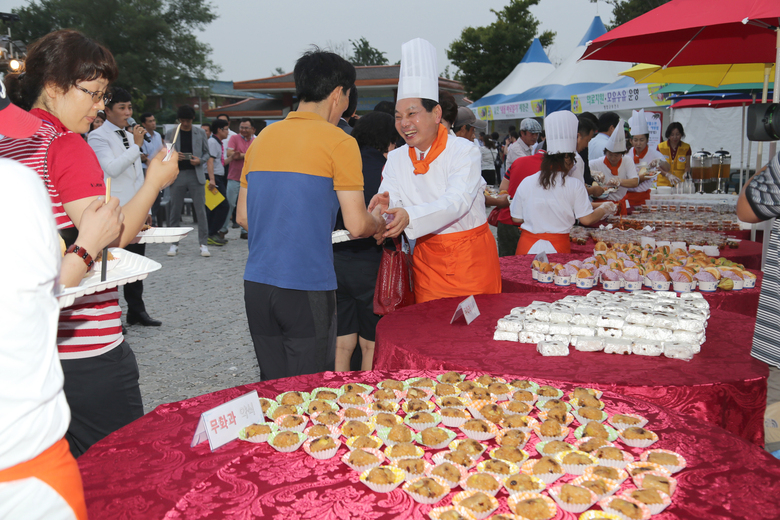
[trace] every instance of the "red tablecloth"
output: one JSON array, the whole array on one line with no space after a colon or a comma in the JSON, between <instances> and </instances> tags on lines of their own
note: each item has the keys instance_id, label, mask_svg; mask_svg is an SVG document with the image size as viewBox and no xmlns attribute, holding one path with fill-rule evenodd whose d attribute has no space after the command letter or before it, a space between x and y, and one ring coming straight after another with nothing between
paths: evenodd
<instances>
[{"instance_id":1,"label":"red tablecloth","mask_svg":"<svg viewBox=\"0 0 780 520\"><path fill-rule=\"evenodd\" d=\"M751 357L750 352L755 321L743 315L714 309L706 333L707 339L700 352L689 362L661 357L608 355L601 352L580 352L572 348L568 357L544 357L537 353L534 345L492 340L498 319L508 314L513 307L529 305L534 300L551 302L561 298L560 294L530 293L506 293L475 296L481 315L467 327L463 319L449 325L459 299L453 298L433 301L407 307L384 317L378 324L374 363L376 369L421 369L507 371L529 377L562 380L638 397L723 428L763 447L763 418L766 402L767 365Z\"/></svg>"},{"instance_id":2,"label":"red tablecloth","mask_svg":"<svg viewBox=\"0 0 780 520\"><path fill-rule=\"evenodd\" d=\"M263 518L283 520L411 519L424 520L432 506L416 504L401 488L387 494L376 494L358 481L358 475L338 460L348 450L342 445L335 458L319 462L300 450L292 453L276 453L269 445L234 441L212 453L205 442L193 448L188 447L201 412L255 389L260 396L272 398L283 391L312 389L321 386L339 386L346 382L364 382L375 385L387 377L399 379L421 376L435 377L439 372L426 371L374 372L356 373L325 373L246 385L163 406L99 442L78 459L91 519L188 519ZM608 414L636 412L649 419L648 427L661 437L653 447L674 450L685 457L688 467L675 475L679 484L671 506L653 519L777 519L780 490L780 463L764 451L722 430L637 399L608 393L602 397ZM508 513L506 492L500 491L497 496L500 506L496 513ZM539 458L534 446L539 439L534 436L524 449L534 458ZM559 511L554 520L575 520L579 515ZM548 380L536 380L542 384L553 384L567 392L573 387ZM458 488L436 505L449 505ZM557 482L563 483L574 479L569 474ZM640 451L619 445L636 456ZM469 380L480 375L468 371ZM427 450L426 460L437 450ZM514 378L509 373L494 374ZM496 441L485 442L492 448ZM630 478L622 487L630 487Z\"/></svg>"},{"instance_id":3,"label":"red tablecloth","mask_svg":"<svg viewBox=\"0 0 780 520\"><path fill-rule=\"evenodd\" d=\"M538 292L559 294L563 297L567 294L587 294L590 290L577 289L575 285L567 286L557 286L553 284L542 284L532 279L531 266L534 256L530 255L500 257L502 280L502 292L507 293L523 292L528 293ZM720 309L745 315L755 319L757 314L758 302L763 275L761 271L751 270L757 277L756 287L752 289L745 289L737 291L730 291L702 292L712 309ZM586 253L573 253L571 254L552 254L547 256L550 262L563 264L575 259L583 259L590 255ZM602 291L600 285L593 288Z\"/></svg>"},{"instance_id":4,"label":"red tablecloth","mask_svg":"<svg viewBox=\"0 0 780 520\"><path fill-rule=\"evenodd\" d=\"M725 248L720 250L721 256L737 263L743 264L745 268L755 270L761 270L762 243L747 240L743 240L737 249L733 249ZM585 245L571 244L571 253L584 253L593 254L595 244L591 238Z\"/></svg>"}]
</instances>

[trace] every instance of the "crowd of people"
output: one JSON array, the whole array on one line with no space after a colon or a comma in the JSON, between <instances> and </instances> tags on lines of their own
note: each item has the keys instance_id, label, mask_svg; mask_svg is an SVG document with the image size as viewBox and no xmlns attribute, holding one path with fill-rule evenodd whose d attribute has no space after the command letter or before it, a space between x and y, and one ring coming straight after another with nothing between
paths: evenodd
<instances>
[{"instance_id":1,"label":"crowd of people","mask_svg":"<svg viewBox=\"0 0 780 520\"><path fill-rule=\"evenodd\" d=\"M125 89L112 87L119 70L109 50L75 30L60 30L44 37L29 46L25 72L7 75L0 95L0 163L14 197L0 208L6 221L22 230L15 264L3 263L16 274L3 287L2 340L0 344L0 407L6 420L0 429L0 517L11 517L33 504L42 513L69 511L74 518L87 518L75 458L97 441L143 415L138 366L124 335L117 288L77 298L73 305L60 310L54 296L56 285L75 287L96 265L99 251L113 245L143 256L145 246L132 243L144 225L161 224L161 192L170 190L168 225L179 225L185 198L191 199L197 221L199 254L210 257L208 246L224 247L233 212L249 251L244 277L244 296L248 325L263 380L331 370L371 369L378 316L373 309L374 291L384 247L402 236L411 245L414 302L501 292L499 256L569 252L569 231L576 221L587 226L646 198L653 181L639 165L660 170L658 183L678 183L690 167L682 126L673 122L658 149L650 149L644 113L634 113L626 128L617 114L551 113L542 122L527 117L503 141L448 93L439 90L435 48L422 38L403 44L397 99L359 117L355 115L358 99L355 67L336 54L313 49L300 58L293 69L298 107L283 120L263 129L243 118L233 134L226 114L201 127L194 125L195 111L185 104L177 112L179 127L160 136L153 113L143 113L133 125L132 97ZM760 305L753 355L776 368L780 363L776 338L780 276L776 271L779 224L775 224ZM775 157L767 169L752 177L740 197L739 217L752 222L777 216L780 165ZM161 326L145 309L142 281L124 286L128 325ZM345 228L355 240L333 245L332 231ZM486 207L494 208L498 239L494 239L488 223ZM226 199L207 210L206 190ZM778 368L771 369L770 388L778 388ZM173 147L172 160L165 160L167 144ZM174 257L180 250L173 244L167 254ZM486 193L498 183L498 195ZM770 391L770 405L780 397Z\"/></svg>"}]
</instances>

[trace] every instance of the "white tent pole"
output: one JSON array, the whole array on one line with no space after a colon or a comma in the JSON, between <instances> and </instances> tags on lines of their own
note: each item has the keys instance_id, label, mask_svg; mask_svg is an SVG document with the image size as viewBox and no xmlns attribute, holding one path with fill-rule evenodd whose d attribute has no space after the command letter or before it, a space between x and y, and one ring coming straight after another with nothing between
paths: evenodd
<instances>
[{"instance_id":1,"label":"white tent pole","mask_svg":"<svg viewBox=\"0 0 780 520\"><path fill-rule=\"evenodd\" d=\"M740 184L737 190L741 190L742 185L743 171L744 152L744 148L746 133L746 103L742 102L742 124L740 156Z\"/></svg>"}]
</instances>

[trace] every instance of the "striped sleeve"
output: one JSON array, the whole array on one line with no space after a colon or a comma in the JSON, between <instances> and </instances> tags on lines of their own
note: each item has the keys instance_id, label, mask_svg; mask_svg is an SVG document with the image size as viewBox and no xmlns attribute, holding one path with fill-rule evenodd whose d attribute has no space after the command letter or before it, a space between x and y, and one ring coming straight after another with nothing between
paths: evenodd
<instances>
[{"instance_id":1,"label":"striped sleeve","mask_svg":"<svg viewBox=\"0 0 780 520\"><path fill-rule=\"evenodd\" d=\"M766 262L759 301L751 355L755 358L775 367L780 367L780 265L772 259L780 258L780 220L776 220L773 226L767 256L770 261Z\"/></svg>"},{"instance_id":2,"label":"striped sleeve","mask_svg":"<svg viewBox=\"0 0 780 520\"><path fill-rule=\"evenodd\" d=\"M746 188L746 198L755 214L761 219L766 220L780 216L780 154L774 157L769 165L763 172L756 174Z\"/></svg>"}]
</instances>

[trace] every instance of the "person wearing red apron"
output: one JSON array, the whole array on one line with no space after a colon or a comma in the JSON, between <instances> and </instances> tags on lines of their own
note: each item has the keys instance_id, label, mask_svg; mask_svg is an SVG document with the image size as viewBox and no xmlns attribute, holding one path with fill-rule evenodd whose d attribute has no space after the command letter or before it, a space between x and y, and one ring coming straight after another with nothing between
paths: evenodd
<instances>
[{"instance_id":1,"label":"person wearing red apron","mask_svg":"<svg viewBox=\"0 0 780 520\"><path fill-rule=\"evenodd\" d=\"M414 290L416 303L448 297L501 293L501 278L496 242L487 224L484 192L485 182L481 173L481 153L474 143L447 133L441 123L441 108L438 104L438 75L435 48L425 40L417 39L403 44L396 114L396 128L408 144L389 153L378 195L372 200L390 201L387 213L393 217L384 236L394 237L405 231L408 238L416 241L413 251Z\"/></svg>"},{"instance_id":2,"label":"person wearing red apron","mask_svg":"<svg viewBox=\"0 0 780 520\"><path fill-rule=\"evenodd\" d=\"M651 170L660 169L664 177L669 175L670 167L660 152L656 149L651 149L648 145L649 131L643 108L639 112L633 111L629 123L631 131L631 142L632 146L627 155L628 159L633 159L639 180L639 185L635 188L629 188L626 199L632 207L643 205L650 197L650 191L654 183L654 174Z\"/></svg>"},{"instance_id":3,"label":"person wearing red apron","mask_svg":"<svg viewBox=\"0 0 780 520\"><path fill-rule=\"evenodd\" d=\"M543 253L570 253L569 233L576 220L588 225L598 221L616 210L615 202L607 202L594 210L584 184L578 178L567 176L574 165L576 151L578 118L570 111L558 111L545 118L547 153L543 158L539 172L523 180L517 190L510 206L510 212L514 222L521 224L522 231L516 252L519 255Z\"/></svg>"}]
</instances>

